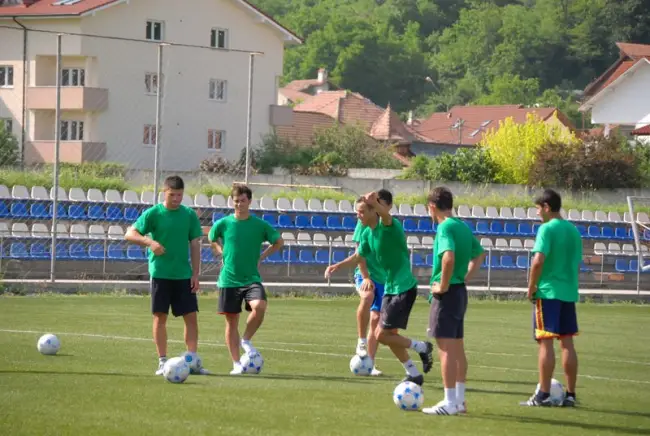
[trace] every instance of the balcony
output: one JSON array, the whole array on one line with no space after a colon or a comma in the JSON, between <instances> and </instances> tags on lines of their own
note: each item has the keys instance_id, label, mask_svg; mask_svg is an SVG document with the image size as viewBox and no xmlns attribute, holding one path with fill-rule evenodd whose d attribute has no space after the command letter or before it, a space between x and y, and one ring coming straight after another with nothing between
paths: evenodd
<instances>
[{"instance_id":1,"label":"balcony","mask_svg":"<svg viewBox=\"0 0 650 436\"><path fill-rule=\"evenodd\" d=\"M106 109L108 105L108 90L101 88L79 87L61 87L61 110L94 111L102 111ZM27 93L27 109L32 110L56 110L56 87L44 86L42 87L29 87Z\"/></svg>"},{"instance_id":2,"label":"balcony","mask_svg":"<svg viewBox=\"0 0 650 436\"><path fill-rule=\"evenodd\" d=\"M77 163L100 161L104 159L106 155L106 143L100 142L74 141L60 141L60 162ZM54 163L55 140L43 140L38 141L29 142L25 144L25 164Z\"/></svg>"}]
</instances>

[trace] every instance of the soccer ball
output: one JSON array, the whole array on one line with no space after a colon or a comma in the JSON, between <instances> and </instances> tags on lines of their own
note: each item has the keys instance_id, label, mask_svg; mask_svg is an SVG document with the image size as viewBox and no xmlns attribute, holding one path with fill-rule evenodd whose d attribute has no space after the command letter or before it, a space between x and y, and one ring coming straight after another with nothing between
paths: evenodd
<instances>
[{"instance_id":1,"label":"soccer ball","mask_svg":"<svg viewBox=\"0 0 650 436\"><path fill-rule=\"evenodd\" d=\"M170 359L164 364L163 369L163 374L167 381L174 383L183 383L188 377L190 373L190 368L189 366L183 357L175 357Z\"/></svg>"},{"instance_id":2,"label":"soccer ball","mask_svg":"<svg viewBox=\"0 0 650 436\"><path fill-rule=\"evenodd\" d=\"M354 375L363 376L367 376L371 375L374 364L373 360L370 356L363 357L363 358L355 354L350 361L349 366L351 371Z\"/></svg>"},{"instance_id":3,"label":"soccer ball","mask_svg":"<svg viewBox=\"0 0 650 436\"><path fill-rule=\"evenodd\" d=\"M259 352L256 351L251 353L246 353L241 357L240 362L244 373L249 374L259 374L263 368L264 362L263 358Z\"/></svg>"},{"instance_id":4,"label":"soccer ball","mask_svg":"<svg viewBox=\"0 0 650 436\"><path fill-rule=\"evenodd\" d=\"M55 355L59 351L60 347L60 342L56 335L50 334L45 334L38 339L37 348L39 352L45 355Z\"/></svg>"},{"instance_id":5,"label":"soccer ball","mask_svg":"<svg viewBox=\"0 0 650 436\"><path fill-rule=\"evenodd\" d=\"M417 411L421 409L424 399L423 391L420 386L410 381L406 381L399 384L395 389L393 393L393 399L396 406L402 410L407 411Z\"/></svg>"},{"instance_id":6,"label":"soccer ball","mask_svg":"<svg viewBox=\"0 0 650 436\"><path fill-rule=\"evenodd\" d=\"M197 353L188 351L184 353L179 357L182 357L188 365L190 369L190 373L193 374L197 373L202 366L202 361L200 357Z\"/></svg>"},{"instance_id":7,"label":"soccer ball","mask_svg":"<svg viewBox=\"0 0 650 436\"><path fill-rule=\"evenodd\" d=\"M565 397L563 385L556 379L552 379L551 382L550 394L551 402L555 405L561 405ZM540 389L540 385L538 382L536 389L536 394Z\"/></svg>"}]
</instances>

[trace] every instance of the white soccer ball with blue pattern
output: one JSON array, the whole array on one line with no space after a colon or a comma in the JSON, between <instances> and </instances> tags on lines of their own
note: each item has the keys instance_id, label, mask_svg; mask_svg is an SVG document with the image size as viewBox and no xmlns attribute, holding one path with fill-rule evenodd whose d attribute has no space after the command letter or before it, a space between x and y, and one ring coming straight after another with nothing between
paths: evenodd
<instances>
[{"instance_id":1,"label":"white soccer ball with blue pattern","mask_svg":"<svg viewBox=\"0 0 650 436\"><path fill-rule=\"evenodd\" d=\"M188 351L184 353L179 357L182 357L188 365L190 369L190 374L197 374L202 366L202 361L200 357L197 353Z\"/></svg>"},{"instance_id":2,"label":"white soccer ball with blue pattern","mask_svg":"<svg viewBox=\"0 0 650 436\"><path fill-rule=\"evenodd\" d=\"M189 366L183 357L175 357L170 359L164 364L163 369L163 374L166 380L172 383L183 383L188 377L190 373L190 368Z\"/></svg>"},{"instance_id":3,"label":"white soccer ball with blue pattern","mask_svg":"<svg viewBox=\"0 0 650 436\"><path fill-rule=\"evenodd\" d=\"M264 361L263 358L259 352L255 351L250 353L244 353L240 360L240 363L242 367L243 373L248 374L258 374L261 372L264 365Z\"/></svg>"},{"instance_id":4,"label":"white soccer ball with blue pattern","mask_svg":"<svg viewBox=\"0 0 650 436\"><path fill-rule=\"evenodd\" d=\"M563 403L565 395L563 385L557 380L553 378L551 381L550 396L551 401L553 405L559 406ZM540 385L538 382L535 393L537 393L540 389Z\"/></svg>"},{"instance_id":5,"label":"white soccer ball with blue pattern","mask_svg":"<svg viewBox=\"0 0 650 436\"><path fill-rule=\"evenodd\" d=\"M55 355L59 351L60 347L60 342L58 338L53 334L45 334L38 339L37 348L40 353L46 355Z\"/></svg>"},{"instance_id":6,"label":"white soccer ball with blue pattern","mask_svg":"<svg viewBox=\"0 0 650 436\"><path fill-rule=\"evenodd\" d=\"M374 366L374 362L372 358L368 356L362 357L354 355L350 361L350 370L354 375L363 376L367 376L371 375Z\"/></svg>"},{"instance_id":7,"label":"white soccer ball with blue pattern","mask_svg":"<svg viewBox=\"0 0 650 436\"><path fill-rule=\"evenodd\" d=\"M393 393L393 400L397 407L405 411L417 411L421 409L424 399L423 391L420 386L410 381L406 381L399 384L395 389Z\"/></svg>"}]
</instances>

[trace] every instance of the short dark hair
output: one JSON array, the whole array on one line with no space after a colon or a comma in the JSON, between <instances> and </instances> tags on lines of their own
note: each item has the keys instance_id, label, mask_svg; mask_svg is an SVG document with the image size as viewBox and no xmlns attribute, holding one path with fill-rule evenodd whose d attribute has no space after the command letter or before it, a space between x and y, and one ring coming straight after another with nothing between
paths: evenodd
<instances>
[{"instance_id":1,"label":"short dark hair","mask_svg":"<svg viewBox=\"0 0 650 436\"><path fill-rule=\"evenodd\" d=\"M184 189L184 182L182 178L180 176L174 175L175 176L170 176L165 179L164 182L164 189L180 190Z\"/></svg>"},{"instance_id":2,"label":"short dark hair","mask_svg":"<svg viewBox=\"0 0 650 436\"><path fill-rule=\"evenodd\" d=\"M231 196L233 199L242 195L246 195L249 200L253 199L252 198L252 193L251 189L247 186L242 184L237 184L232 186Z\"/></svg>"},{"instance_id":3,"label":"short dark hair","mask_svg":"<svg viewBox=\"0 0 650 436\"><path fill-rule=\"evenodd\" d=\"M562 206L562 202L560 194L555 191L551 189L545 189L542 194L535 199L535 204L541 206L547 204L551 210L551 212L560 212Z\"/></svg>"},{"instance_id":4,"label":"short dark hair","mask_svg":"<svg viewBox=\"0 0 650 436\"><path fill-rule=\"evenodd\" d=\"M381 190L377 191L378 200L383 200L386 205L388 206L392 206L393 202L393 196L391 192L385 189L379 189Z\"/></svg>"},{"instance_id":5,"label":"short dark hair","mask_svg":"<svg viewBox=\"0 0 650 436\"><path fill-rule=\"evenodd\" d=\"M453 207L453 194L448 188L444 187L435 187L429 194L427 198L429 204L434 204L439 210L444 211L451 210Z\"/></svg>"}]
</instances>

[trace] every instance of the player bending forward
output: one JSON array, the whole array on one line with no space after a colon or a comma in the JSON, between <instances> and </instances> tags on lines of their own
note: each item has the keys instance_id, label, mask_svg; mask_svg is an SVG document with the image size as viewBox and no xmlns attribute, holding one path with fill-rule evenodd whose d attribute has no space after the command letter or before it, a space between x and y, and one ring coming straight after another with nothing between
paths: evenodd
<instances>
[{"instance_id":1,"label":"player bending forward","mask_svg":"<svg viewBox=\"0 0 650 436\"><path fill-rule=\"evenodd\" d=\"M467 361L464 349L464 319L468 302L466 284L480 267L484 257L484 251L468 226L461 220L452 216L453 198L451 191L443 187L437 187L428 196L428 206L430 215L438 224L433 250L433 265L431 282L429 335L435 338L438 347L445 398L433 407L423 409L424 414L437 415L453 415L466 412L465 389L467 370Z\"/></svg>"},{"instance_id":2,"label":"player bending forward","mask_svg":"<svg viewBox=\"0 0 650 436\"><path fill-rule=\"evenodd\" d=\"M576 303L579 299L579 272L582 259L582 238L576 227L561 217L561 196L553 190L547 189L535 202L538 214L543 222L538 232L533 250L534 255L531 266L528 293L528 298L534 303L533 326L535 339L539 345L539 353L538 357L540 389L527 401L521 404L528 406L551 406L550 387L555 365L554 339L559 339L562 352L562 363L565 375L567 389L562 405L572 407L576 402L576 388L578 365L577 354L574 347L573 336L578 334Z\"/></svg>"},{"instance_id":3,"label":"player bending forward","mask_svg":"<svg viewBox=\"0 0 650 436\"><path fill-rule=\"evenodd\" d=\"M184 335L187 351L196 353L198 345L198 323L197 319L198 305L196 294L199 290L200 244L203 233L199 219L194 210L181 204L184 192L184 182L179 176L170 176L164 182L164 202L148 208L126 232L125 239L130 242L149 249L148 263L151 280L151 290L153 321L153 336L159 358L159 365L155 375L161 375L167 358L167 335L166 324L170 306L175 317L183 316L185 327ZM199 368L197 374L209 374L205 368ZM188 248L191 254L191 265L187 258Z\"/></svg>"},{"instance_id":4,"label":"player bending forward","mask_svg":"<svg viewBox=\"0 0 650 436\"><path fill-rule=\"evenodd\" d=\"M226 322L225 338L233 363L232 375L242 374L243 369L240 363L240 344L246 353L252 354L257 352L250 341L263 322L267 306L267 298L259 272L259 264L265 259L283 246L283 241L278 233L270 224L254 215L250 214L249 209L253 193L247 186L238 185L233 187L231 194L234 205L234 213L219 220L214 224L209 233L209 239L218 253L222 255L223 261L217 284L220 291L218 306L218 313L225 315ZM249 314L241 344L238 325L243 301ZM261 253L261 246L268 241L271 245Z\"/></svg>"},{"instance_id":5,"label":"player bending forward","mask_svg":"<svg viewBox=\"0 0 650 436\"><path fill-rule=\"evenodd\" d=\"M359 255L367 260L371 256L376 256L379 264L384 270L386 274L386 280L381 309L381 318L377 334L378 342L389 347L405 368L407 375L403 381L410 381L422 386L424 378L410 358L408 352L409 348L415 350L419 355L422 361L424 373L428 373L431 369L433 362L433 345L429 342L415 341L400 335L398 329L406 329L412 307L417 297L417 282L412 274L408 249L404 232L400 222L390 215L390 208L380 203L377 192L367 194L364 198L366 202L379 215L380 219L376 227L364 232L358 250Z\"/></svg>"},{"instance_id":6,"label":"player bending forward","mask_svg":"<svg viewBox=\"0 0 650 436\"><path fill-rule=\"evenodd\" d=\"M356 352L360 357L370 356L375 361L378 344L377 336L386 276L385 272L378 261L376 255L372 252L365 260L357 252L343 261L328 267L325 272L326 279L339 268L357 265L355 273L355 285L360 297L360 301L357 311L357 328L359 337ZM358 243L362 240L363 233L376 228L379 221L379 217L376 211L366 203L364 198L360 197L356 203L358 222L352 239ZM390 208L392 204L392 194L386 190L379 190L378 194L379 202ZM371 373L374 376L379 376L383 373L375 365ZM368 333L368 324L371 328Z\"/></svg>"}]
</instances>

